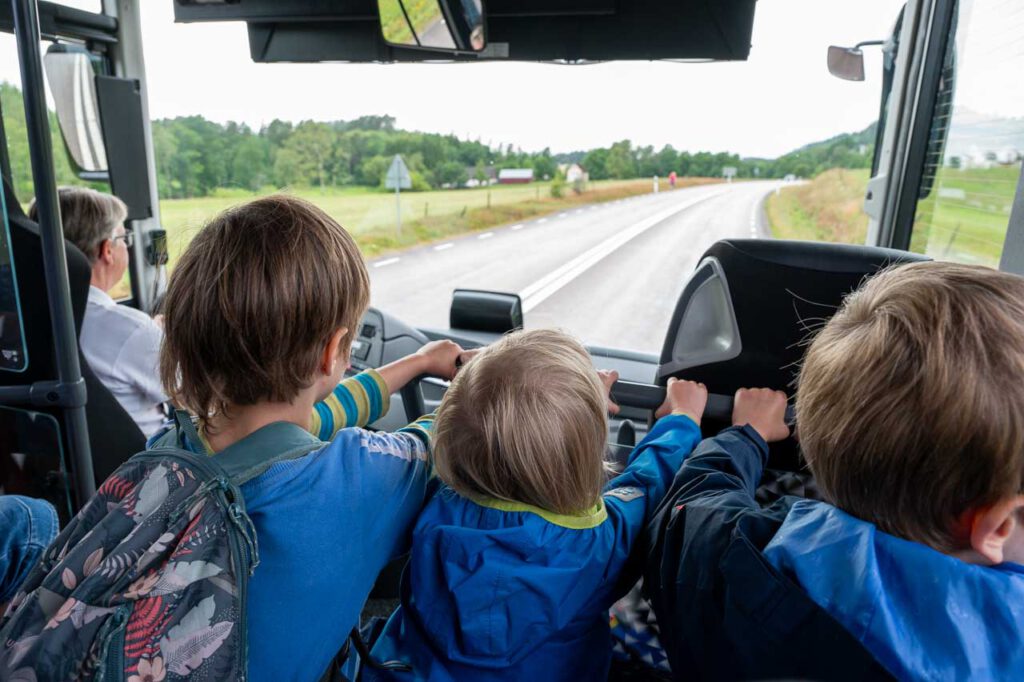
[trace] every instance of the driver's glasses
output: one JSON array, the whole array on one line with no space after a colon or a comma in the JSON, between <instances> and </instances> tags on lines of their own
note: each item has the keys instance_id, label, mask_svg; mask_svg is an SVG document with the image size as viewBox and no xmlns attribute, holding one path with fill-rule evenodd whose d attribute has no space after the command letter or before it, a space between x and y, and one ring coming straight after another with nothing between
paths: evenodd
<instances>
[{"instance_id":1,"label":"driver's glasses","mask_svg":"<svg viewBox=\"0 0 1024 682\"><path fill-rule=\"evenodd\" d=\"M123 239L126 247L130 249L133 245L134 240L133 235L133 231L130 229L126 229L123 235L115 235L113 238L114 242L119 239Z\"/></svg>"}]
</instances>

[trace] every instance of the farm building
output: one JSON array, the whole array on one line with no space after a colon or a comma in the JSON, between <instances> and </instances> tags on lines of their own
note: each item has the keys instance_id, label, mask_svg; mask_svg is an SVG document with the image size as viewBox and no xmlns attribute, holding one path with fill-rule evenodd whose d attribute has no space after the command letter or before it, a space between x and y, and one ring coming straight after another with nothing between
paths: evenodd
<instances>
[{"instance_id":1,"label":"farm building","mask_svg":"<svg viewBox=\"0 0 1024 682\"><path fill-rule=\"evenodd\" d=\"M529 183L533 181L533 169L500 169L498 176L498 180L499 184Z\"/></svg>"}]
</instances>

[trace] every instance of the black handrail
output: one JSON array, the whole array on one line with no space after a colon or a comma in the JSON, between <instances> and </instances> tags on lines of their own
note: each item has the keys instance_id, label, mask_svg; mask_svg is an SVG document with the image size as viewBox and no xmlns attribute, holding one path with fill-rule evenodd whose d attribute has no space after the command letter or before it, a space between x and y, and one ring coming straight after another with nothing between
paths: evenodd
<instances>
[{"instance_id":1,"label":"black handrail","mask_svg":"<svg viewBox=\"0 0 1024 682\"><path fill-rule=\"evenodd\" d=\"M11 0L21 75L31 162L41 240L43 262L58 374L56 393L77 397L64 403L65 426L72 467L74 488L78 505L84 504L96 492L84 405L84 390L71 302L69 280L54 170L48 112L46 106L40 44L38 8L35 0Z\"/></svg>"}]
</instances>

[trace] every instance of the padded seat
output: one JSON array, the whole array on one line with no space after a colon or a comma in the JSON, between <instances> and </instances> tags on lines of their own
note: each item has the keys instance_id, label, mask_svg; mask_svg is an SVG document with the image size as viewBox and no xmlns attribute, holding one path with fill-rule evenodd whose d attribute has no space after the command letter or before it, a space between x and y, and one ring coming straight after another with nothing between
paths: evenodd
<instances>
[{"instance_id":1,"label":"padded seat","mask_svg":"<svg viewBox=\"0 0 1024 682\"><path fill-rule=\"evenodd\" d=\"M3 180L11 239L11 248L21 304L25 343L28 350L28 367L24 373L0 372L0 385L9 386L56 379L57 373L53 333L47 299L39 226L24 215L8 180ZM79 350L79 360L87 391L86 415L97 486L123 462L145 448L145 437L130 416L97 377ZM91 276L91 266L87 257L76 247L65 239L71 298L76 336L80 331L85 312ZM53 415L60 426L66 466L70 466L62 409L30 408L35 411Z\"/></svg>"},{"instance_id":2,"label":"padded seat","mask_svg":"<svg viewBox=\"0 0 1024 682\"><path fill-rule=\"evenodd\" d=\"M706 251L679 299L660 359L657 382L664 386L670 376L704 383L712 393L731 395L742 387L770 387L793 396L801 359L816 330L826 323L848 294L857 288L869 276L888 266L931 259L921 255L879 247L782 240L736 240L718 241ZM773 447L773 465L794 471L800 467L793 441ZM706 424L711 434L729 424Z\"/></svg>"}]
</instances>

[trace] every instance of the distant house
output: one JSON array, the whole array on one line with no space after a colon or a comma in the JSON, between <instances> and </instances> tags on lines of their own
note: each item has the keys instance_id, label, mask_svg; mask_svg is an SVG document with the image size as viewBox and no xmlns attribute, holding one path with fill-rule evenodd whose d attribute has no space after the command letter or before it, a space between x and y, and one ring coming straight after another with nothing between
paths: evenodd
<instances>
[{"instance_id":1,"label":"distant house","mask_svg":"<svg viewBox=\"0 0 1024 682\"><path fill-rule=\"evenodd\" d=\"M485 177L482 181L477 177L478 168L475 166L467 166L466 169L467 180L464 186L470 188L481 186L494 184L497 180L497 172L493 166L488 166L482 167L483 173Z\"/></svg>"},{"instance_id":2,"label":"distant house","mask_svg":"<svg viewBox=\"0 0 1024 682\"><path fill-rule=\"evenodd\" d=\"M498 184L529 183L533 181L533 169L500 169L498 176Z\"/></svg>"},{"instance_id":3,"label":"distant house","mask_svg":"<svg viewBox=\"0 0 1024 682\"><path fill-rule=\"evenodd\" d=\"M587 182L589 179L589 174L578 164L574 163L565 166L562 170L564 174L566 181L570 183L583 182Z\"/></svg>"}]
</instances>

